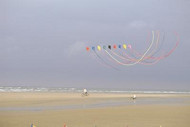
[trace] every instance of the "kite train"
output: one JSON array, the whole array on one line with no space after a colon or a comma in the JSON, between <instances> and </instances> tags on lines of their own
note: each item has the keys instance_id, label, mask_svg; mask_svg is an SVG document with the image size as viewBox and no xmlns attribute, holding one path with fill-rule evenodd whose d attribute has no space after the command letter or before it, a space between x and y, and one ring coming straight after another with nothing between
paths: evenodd
<instances>
[{"instance_id":1,"label":"kite train","mask_svg":"<svg viewBox=\"0 0 190 127\"><path fill-rule=\"evenodd\" d=\"M174 46L164 53L162 52L161 54L160 50L162 49L163 45L164 35L162 41L160 41L160 32L158 31L152 31L151 34L152 35L151 39L149 39L147 40L148 46L142 53L136 50L135 49L131 44L119 44L109 45L102 44L104 45L90 46L92 47L88 46L86 47L86 51L89 52L96 54L94 55L105 65L114 68L113 64L111 63L115 63L124 66L132 66L138 64L147 65L151 65L156 64L156 63L172 54L177 47L179 43L179 35L175 31L173 35L176 37L176 42Z\"/></svg>"}]
</instances>

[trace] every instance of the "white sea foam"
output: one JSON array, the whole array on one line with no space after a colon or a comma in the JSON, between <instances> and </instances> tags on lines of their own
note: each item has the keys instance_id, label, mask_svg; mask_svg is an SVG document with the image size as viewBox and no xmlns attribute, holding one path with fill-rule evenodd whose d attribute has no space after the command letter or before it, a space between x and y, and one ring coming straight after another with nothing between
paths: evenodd
<instances>
[{"instance_id":1,"label":"white sea foam","mask_svg":"<svg viewBox=\"0 0 190 127\"><path fill-rule=\"evenodd\" d=\"M84 90L83 89L75 88L64 88L66 87L61 88L61 87L54 88L36 87L0 87L0 92L61 92L65 93L68 92L73 92L80 93ZM190 94L190 91L163 91L165 90L161 91L135 91L119 90L114 90L98 89L89 89L88 91L91 93L139 93L156 94Z\"/></svg>"}]
</instances>

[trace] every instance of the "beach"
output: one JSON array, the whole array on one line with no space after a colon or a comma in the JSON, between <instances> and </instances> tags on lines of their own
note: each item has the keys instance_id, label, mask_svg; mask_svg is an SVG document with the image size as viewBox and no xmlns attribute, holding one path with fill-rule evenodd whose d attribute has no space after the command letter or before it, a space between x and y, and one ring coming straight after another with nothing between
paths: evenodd
<instances>
[{"instance_id":1,"label":"beach","mask_svg":"<svg viewBox=\"0 0 190 127\"><path fill-rule=\"evenodd\" d=\"M37 127L64 127L65 124L68 127L161 127L190 127L190 120L189 122L190 115L190 94L137 94L137 100L130 99L134 94L100 93L90 93L90 95L86 97L82 97L80 93L76 93L36 92L22 92L18 93L14 92L2 92L0 95L0 127L29 127L33 123Z\"/></svg>"}]
</instances>

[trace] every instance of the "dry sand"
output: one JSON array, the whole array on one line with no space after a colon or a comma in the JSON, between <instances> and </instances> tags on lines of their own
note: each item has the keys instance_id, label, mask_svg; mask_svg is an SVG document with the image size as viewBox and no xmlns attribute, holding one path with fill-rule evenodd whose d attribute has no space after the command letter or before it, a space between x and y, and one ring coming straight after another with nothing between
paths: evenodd
<instances>
[{"instance_id":1,"label":"dry sand","mask_svg":"<svg viewBox=\"0 0 190 127\"><path fill-rule=\"evenodd\" d=\"M135 103L129 98L133 95L127 94L91 94L87 97L81 97L81 95L77 93L0 93L0 127L30 127L31 123L32 123L38 127L63 127L65 122L67 125L67 127L129 127L160 127L160 125L163 127L190 127L190 95L180 94L137 94L137 102ZM144 100L149 103L138 103L138 101L144 102ZM159 101L165 98L166 98L166 101ZM61 108L67 105L67 108ZM173 100L183 100L181 101L175 101ZM148 102L149 100L152 102Z\"/></svg>"}]
</instances>

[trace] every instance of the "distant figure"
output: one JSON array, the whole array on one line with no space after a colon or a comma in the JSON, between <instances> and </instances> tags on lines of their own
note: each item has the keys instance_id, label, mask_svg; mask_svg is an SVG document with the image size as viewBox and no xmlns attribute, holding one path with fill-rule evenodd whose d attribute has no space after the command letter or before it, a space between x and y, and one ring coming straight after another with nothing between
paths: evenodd
<instances>
[{"instance_id":1,"label":"distant figure","mask_svg":"<svg viewBox=\"0 0 190 127\"><path fill-rule=\"evenodd\" d=\"M63 127L67 127L67 125L65 123Z\"/></svg>"},{"instance_id":2,"label":"distant figure","mask_svg":"<svg viewBox=\"0 0 190 127\"><path fill-rule=\"evenodd\" d=\"M83 90L84 94L87 94L87 89L85 89Z\"/></svg>"},{"instance_id":3,"label":"distant figure","mask_svg":"<svg viewBox=\"0 0 190 127\"><path fill-rule=\"evenodd\" d=\"M31 127L37 127L35 125L31 124Z\"/></svg>"},{"instance_id":4,"label":"distant figure","mask_svg":"<svg viewBox=\"0 0 190 127\"><path fill-rule=\"evenodd\" d=\"M134 94L132 98L134 101L136 99L136 95Z\"/></svg>"},{"instance_id":5,"label":"distant figure","mask_svg":"<svg viewBox=\"0 0 190 127\"><path fill-rule=\"evenodd\" d=\"M86 88L85 90L84 88L82 95L83 96L88 96L89 95Z\"/></svg>"}]
</instances>

